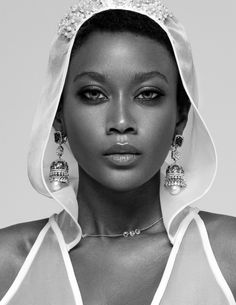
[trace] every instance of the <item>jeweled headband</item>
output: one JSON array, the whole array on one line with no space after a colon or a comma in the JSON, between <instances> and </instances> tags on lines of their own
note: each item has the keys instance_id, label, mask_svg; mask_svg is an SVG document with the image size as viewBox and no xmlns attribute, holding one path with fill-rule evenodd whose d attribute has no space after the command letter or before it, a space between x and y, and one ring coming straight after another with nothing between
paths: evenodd
<instances>
[{"instance_id":1,"label":"jeweled headband","mask_svg":"<svg viewBox=\"0 0 236 305\"><path fill-rule=\"evenodd\" d=\"M98 0L90 1L82 1L77 5L72 6L69 12L60 22L59 27L58 34L63 37L69 40L74 36L77 31L79 24L88 18L92 15L99 10L105 9L108 5L107 1ZM109 0L109 8L120 8L134 10L140 13L145 13L161 22L165 21L167 17L171 17L172 15L161 1L149 0Z\"/></svg>"}]
</instances>

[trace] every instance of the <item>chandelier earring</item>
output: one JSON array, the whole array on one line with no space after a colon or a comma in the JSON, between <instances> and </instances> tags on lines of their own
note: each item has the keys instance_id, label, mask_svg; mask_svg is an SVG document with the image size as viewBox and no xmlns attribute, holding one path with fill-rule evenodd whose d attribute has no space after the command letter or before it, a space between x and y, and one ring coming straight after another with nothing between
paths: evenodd
<instances>
[{"instance_id":1,"label":"chandelier earring","mask_svg":"<svg viewBox=\"0 0 236 305\"><path fill-rule=\"evenodd\" d=\"M49 180L51 184L53 191L57 191L66 186L68 186L69 182L69 170L68 163L64 160L61 158L64 152L64 148L63 148L62 144L66 143L67 139L67 137L63 135L61 131L56 131L54 134L54 140L58 145L58 149L57 147L56 154L58 155L58 159L52 162L50 166Z\"/></svg>"},{"instance_id":2,"label":"chandelier earring","mask_svg":"<svg viewBox=\"0 0 236 305\"><path fill-rule=\"evenodd\" d=\"M184 179L184 171L183 167L178 164L177 163L177 162L180 158L180 153L177 149L182 146L183 142L183 136L181 135L175 135L175 138L171 146L171 157L174 162L166 168L166 175L164 185L168 190L171 195L176 195L180 193L181 189L187 187L186 183Z\"/></svg>"}]
</instances>

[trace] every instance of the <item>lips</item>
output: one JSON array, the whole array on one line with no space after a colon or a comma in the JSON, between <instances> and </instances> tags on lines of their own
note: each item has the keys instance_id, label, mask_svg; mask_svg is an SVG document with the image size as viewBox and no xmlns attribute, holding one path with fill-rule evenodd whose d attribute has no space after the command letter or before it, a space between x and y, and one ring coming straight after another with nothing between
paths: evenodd
<instances>
[{"instance_id":1,"label":"lips","mask_svg":"<svg viewBox=\"0 0 236 305\"><path fill-rule=\"evenodd\" d=\"M129 144L120 144L116 143L116 144L111 146L109 149L104 152L104 155L121 154L135 154L140 155L141 153L137 148Z\"/></svg>"}]
</instances>

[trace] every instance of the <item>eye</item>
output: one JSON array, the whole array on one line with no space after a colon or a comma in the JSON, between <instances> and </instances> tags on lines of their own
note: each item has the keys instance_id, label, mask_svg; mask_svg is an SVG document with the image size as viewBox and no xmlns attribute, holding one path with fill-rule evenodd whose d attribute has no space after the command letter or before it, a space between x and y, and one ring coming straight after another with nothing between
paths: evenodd
<instances>
[{"instance_id":1,"label":"eye","mask_svg":"<svg viewBox=\"0 0 236 305\"><path fill-rule=\"evenodd\" d=\"M150 90L146 90L140 93L138 96L142 96L141 98L139 97L136 98L142 102L153 102L159 100L163 95L164 97L164 93L158 90L148 89Z\"/></svg>"},{"instance_id":2,"label":"eye","mask_svg":"<svg viewBox=\"0 0 236 305\"><path fill-rule=\"evenodd\" d=\"M103 93L99 90L94 88L89 89L83 90L78 93L78 96L83 100L92 104L95 104L103 101L107 99Z\"/></svg>"}]
</instances>

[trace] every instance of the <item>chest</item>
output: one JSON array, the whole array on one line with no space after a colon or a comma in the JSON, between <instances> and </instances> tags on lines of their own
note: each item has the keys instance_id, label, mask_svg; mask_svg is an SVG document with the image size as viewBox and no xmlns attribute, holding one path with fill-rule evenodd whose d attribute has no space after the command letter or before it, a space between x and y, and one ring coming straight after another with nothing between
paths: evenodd
<instances>
[{"instance_id":1,"label":"chest","mask_svg":"<svg viewBox=\"0 0 236 305\"><path fill-rule=\"evenodd\" d=\"M78 249L70 254L71 259L77 281L82 297L84 305L150 305L154 295L160 282L171 250L171 246L167 239L163 238L154 244L150 243L130 246L124 245L114 246L90 245L89 249Z\"/></svg>"}]
</instances>

